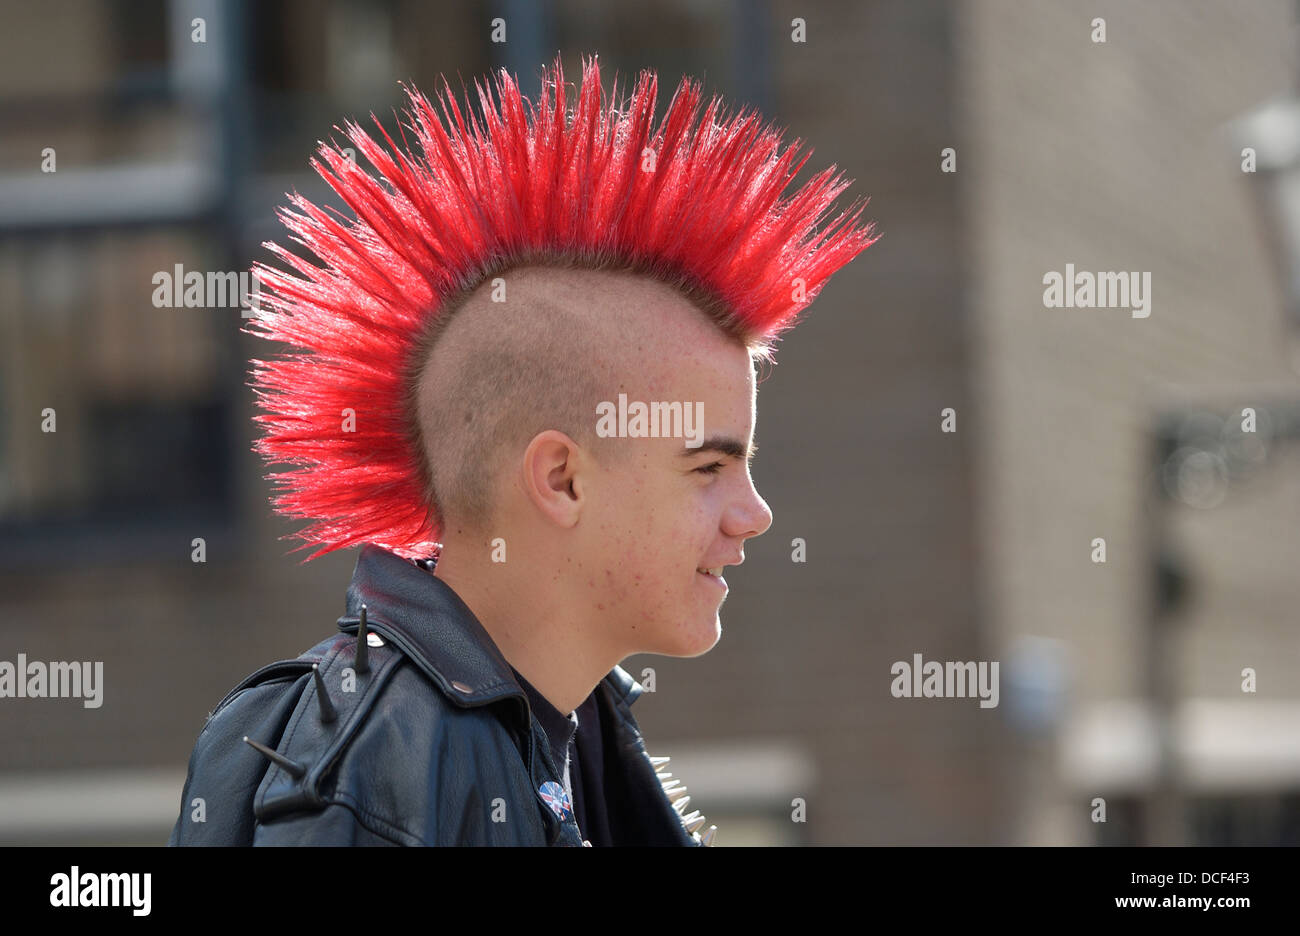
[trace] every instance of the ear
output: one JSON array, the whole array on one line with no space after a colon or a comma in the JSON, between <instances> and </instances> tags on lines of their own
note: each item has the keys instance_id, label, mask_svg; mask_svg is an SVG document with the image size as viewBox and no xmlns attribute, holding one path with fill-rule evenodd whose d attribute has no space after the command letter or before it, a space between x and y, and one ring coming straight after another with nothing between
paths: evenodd
<instances>
[{"instance_id":1,"label":"ear","mask_svg":"<svg viewBox=\"0 0 1300 936\"><path fill-rule=\"evenodd\" d=\"M558 526L569 528L576 525L584 502L585 466L589 464L582 447L566 434L557 430L545 430L532 439L524 452L522 481L527 498L545 517Z\"/></svg>"}]
</instances>

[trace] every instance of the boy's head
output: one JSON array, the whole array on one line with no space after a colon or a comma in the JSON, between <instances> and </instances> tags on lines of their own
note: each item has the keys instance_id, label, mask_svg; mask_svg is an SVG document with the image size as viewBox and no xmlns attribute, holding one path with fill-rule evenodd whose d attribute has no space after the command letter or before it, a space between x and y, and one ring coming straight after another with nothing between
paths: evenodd
<instances>
[{"instance_id":1,"label":"boy's head","mask_svg":"<svg viewBox=\"0 0 1300 936\"><path fill-rule=\"evenodd\" d=\"M298 537L324 552L368 541L409 557L431 556L454 537L507 537L536 550L562 542L590 583L592 600L630 623L687 601L714 616L725 588L695 569L739 562L744 539L766 530L772 516L750 482L747 460L754 429L754 359L771 357L774 340L816 296L831 274L875 241L858 205L822 226L846 183L827 168L788 196L784 190L807 159L752 113L725 117L716 97L702 113L699 87L684 79L661 122L655 123L656 77L643 71L630 98L606 101L595 60L586 62L577 101L570 101L558 59L536 103L524 99L504 71L495 82L496 99L479 86L480 114L461 107L445 88L442 116L415 90L409 128L421 145L418 156L348 125L349 140L376 170L366 173L338 147L322 145L316 168L356 216L348 221L294 194L282 220L322 265L266 245L301 276L257 265L270 297L248 331L306 350L253 364L265 435L255 446L269 461L296 464L299 470L271 475L282 487L272 501L283 514L313 521ZM683 420L701 414L700 439L609 434L599 406L617 407L680 404ZM707 650L714 620L660 637L679 654Z\"/></svg>"},{"instance_id":2,"label":"boy's head","mask_svg":"<svg viewBox=\"0 0 1300 936\"><path fill-rule=\"evenodd\" d=\"M468 295L433 336L412 382L412 405L430 473L429 500L440 505L444 546L487 552L499 541L506 560L527 563L527 575L544 578L559 569L576 606L591 608L613 650L691 656L710 650L720 635L718 612L726 593L725 579L707 573L742 561L744 541L768 529L772 514L753 486L749 470L755 415L755 350L714 323L697 302L662 281L629 272L531 266L517 268ZM645 405L651 418L617 435L619 396L631 407ZM553 583L521 580L516 573L513 583L535 594Z\"/></svg>"}]
</instances>

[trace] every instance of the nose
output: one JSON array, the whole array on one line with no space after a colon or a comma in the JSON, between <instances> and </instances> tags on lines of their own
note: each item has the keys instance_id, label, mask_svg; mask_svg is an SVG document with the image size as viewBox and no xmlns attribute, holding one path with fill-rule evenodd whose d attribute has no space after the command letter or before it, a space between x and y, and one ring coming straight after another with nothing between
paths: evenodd
<instances>
[{"instance_id":1,"label":"nose","mask_svg":"<svg viewBox=\"0 0 1300 936\"><path fill-rule=\"evenodd\" d=\"M750 538L763 534L772 525L773 515L768 503L759 495L752 482L747 487L745 494L726 514L728 523L724 524L724 532L731 536Z\"/></svg>"}]
</instances>

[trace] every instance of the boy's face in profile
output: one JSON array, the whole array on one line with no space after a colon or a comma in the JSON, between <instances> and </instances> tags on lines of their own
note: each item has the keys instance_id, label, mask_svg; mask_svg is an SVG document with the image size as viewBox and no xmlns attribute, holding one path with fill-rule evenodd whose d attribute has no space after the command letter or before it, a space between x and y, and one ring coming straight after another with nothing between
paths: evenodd
<instances>
[{"instance_id":1,"label":"boy's face in profile","mask_svg":"<svg viewBox=\"0 0 1300 936\"><path fill-rule=\"evenodd\" d=\"M755 489L749 468L756 413L755 369L749 351L685 309L661 310L657 353L649 360L633 360L618 381L629 402L676 402L702 416L701 424L692 426L690 437L616 438L606 444L625 447L616 460L595 461L586 485L582 520L574 530L597 619L616 632L610 635L630 651L689 657L711 650L720 637L719 610L728 592L724 579L698 571L701 567L721 571L744 560L744 540L767 531L773 514ZM658 294L657 299L672 305L678 300Z\"/></svg>"}]
</instances>

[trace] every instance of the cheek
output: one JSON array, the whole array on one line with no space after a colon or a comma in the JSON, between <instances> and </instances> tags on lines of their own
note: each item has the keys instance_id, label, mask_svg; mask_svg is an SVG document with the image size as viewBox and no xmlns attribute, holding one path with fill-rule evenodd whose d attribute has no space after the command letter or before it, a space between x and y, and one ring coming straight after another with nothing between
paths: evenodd
<instances>
[{"instance_id":1,"label":"cheek","mask_svg":"<svg viewBox=\"0 0 1300 936\"><path fill-rule=\"evenodd\" d=\"M627 496L612 508L595 547L600 583L626 597L635 597L642 601L653 601L656 581L661 593L670 582L683 581L683 569L692 565L707 550L717 533L717 518L703 485L679 484L677 489L628 484L624 491Z\"/></svg>"},{"instance_id":2,"label":"cheek","mask_svg":"<svg viewBox=\"0 0 1300 936\"><path fill-rule=\"evenodd\" d=\"M693 572L698 563L708 552L717 535L718 528L717 519L707 492L701 488L679 494L675 502L656 513L653 529L653 540L647 538L646 549L653 552L646 556L646 562L660 571L660 582L673 585L666 590L671 591L692 587L694 583Z\"/></svg>"}]
</instances>

